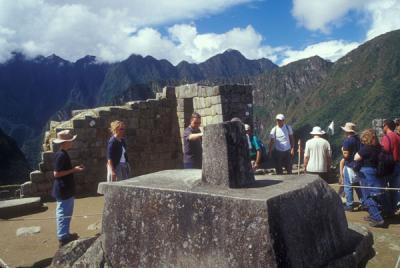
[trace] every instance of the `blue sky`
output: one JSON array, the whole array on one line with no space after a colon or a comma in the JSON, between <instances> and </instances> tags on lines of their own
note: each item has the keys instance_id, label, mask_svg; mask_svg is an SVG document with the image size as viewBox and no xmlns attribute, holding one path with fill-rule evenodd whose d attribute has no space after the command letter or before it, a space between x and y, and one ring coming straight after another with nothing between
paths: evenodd
<instances>
[{"instance_id":1,"label":"blue sky","mask_svg":"<svg viewBox=\"0 0 400 268\"><path fill-rule=\"evenodd\" d=\"M239 50L249 59L268 58L280 65L311 56L318 55L328 60L335 61L359 45L381 34L400 28L400 0L229 0L168 0L115 0L111 1L105 0L0 0L0 63L9 59L12 51L20 51L29 56L56 54L70 61L74 61L88 54L97 56L98 60L111 62L126 59L130 54L151 55L159 59L166 59L176 65L183 60L191 62L201 62L216 54L231 48Z\"/></svg>"}]
</instances>

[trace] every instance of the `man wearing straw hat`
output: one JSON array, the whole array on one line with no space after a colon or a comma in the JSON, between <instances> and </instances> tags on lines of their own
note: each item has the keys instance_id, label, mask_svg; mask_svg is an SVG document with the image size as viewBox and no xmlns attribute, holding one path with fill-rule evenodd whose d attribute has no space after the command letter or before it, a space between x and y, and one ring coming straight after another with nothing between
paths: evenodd
<instances>
[{"instance_id":1,"label":"man wearing straw hat","mask_svg":"<svg viewBox=\"0 0 400 268\"><path fill-rule=\"evenodd\" d=\"M304 156L304 166L307 173L316 174L320 175L322 179L327 179L327 173L329 170L331 163L331 148L329 142L322 137L325 133L319 126L315 126L310 134L314 136L306 142Z\"/></svg>"},{"instance_id":2,"label":"man wearing straw hat","mask_svg":"<svg viewBox=\"0 0 400 268\"><path fill-rule=\"evenodd\" d=\"M354 161L354 157L360 148L360 140L357 134L355 129L356 125L352 122L348 122L343 126L341 127L345 134L345 138L342 144L342 150L348 152L348 156L344 163L344 189L346 200L346 204L344 208L347 211L354 211L354 205L353 190L352 185L359 185L356 174L352 168ZM354 188L360 201L363 202L363 198L361 190L358 188Z\"/></svg>"},{"instance_id":3,"label":"man wearing straw hat","mask_svg":"<svg viewBox=\"0 0 400 268\"><path fill-rule=\"evenodd\" d=\"M75 184L73 174L79 172L81 172L85 169L83 165L72 167L71 161L67 151L72 148L74 139L75 140L78 135L72 135L70 130L64 130L57 133L57 138L53 140L53 143L59 144L59 151L55 154L54 163L54 180L52 192L53 197L57 200L56 213L57 236L59 241L59 247L60 247L78 238L76 233L71 234L69 231L70 227L71 217L73 213L75 189Z\"/></svg>"}]
</instances>

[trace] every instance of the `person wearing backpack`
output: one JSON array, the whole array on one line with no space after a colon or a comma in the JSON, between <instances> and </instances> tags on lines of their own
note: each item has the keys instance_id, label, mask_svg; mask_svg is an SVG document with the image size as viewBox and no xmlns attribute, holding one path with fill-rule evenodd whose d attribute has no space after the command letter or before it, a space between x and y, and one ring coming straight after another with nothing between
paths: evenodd
<instances>
[{"instance_id":1,"label":"person wearing backpack","mask_svg":"<svg viewBox=\"0 0 400 268\"><path fill-rule=\"evenodd\" d=\"M384 120L383 125L383 131L384 135L381 140L381 144L383 148L386 152L392 153L393 159L395 163L394 166L393 171L391 175L387 176L387 182L390 188L400 188L400 136L394 132L396 125L393 120ZM400 207L400 191L391 191L390 194L392 214Z\"/></svg>"},{"instance_id":2,"label":"person wearing backpack","mask_svg":"<svg viewBox=\"0 0 400 268\"><path fill-rule=\"evenodd\" d=\"M252 167L254 170L258 169L261 165L262 160L262 156L261 145L259 140L257 136L253 134L250 125L246 124L245 125L246 137L247 137L251 162L252 162Z\"/></svg>"},{"instance_id":3,"label":"person wearing backpack","mask_svg":"<svg viewBox=\"0 0 400 268\"><path fill-rule=\"evenodd\" d=\"M274 160L275 169L277 174L284 174L282 169L284 166L288 174L292 174L292 159L294 156L294 142L293 131L291 127L285 123L285 116L282 114L278 114L276 117L276 126L272 128L270 133L269 152L268 154L269 158Z\"/></svg>"}]
</instances>

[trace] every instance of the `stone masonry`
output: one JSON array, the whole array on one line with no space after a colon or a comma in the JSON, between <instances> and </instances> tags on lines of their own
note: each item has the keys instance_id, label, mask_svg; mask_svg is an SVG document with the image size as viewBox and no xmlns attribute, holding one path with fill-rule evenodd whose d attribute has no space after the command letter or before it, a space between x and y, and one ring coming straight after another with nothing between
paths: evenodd
<instances>
[{"instance_id":1,"label":"stone masonry","mask_svg":"<svg viewBox=\"0 0 400 268\"><path fill-rule=\"evenodd\" d=\"M96 193L98 183L106 180L106 148L110 133L108 129L111 121L122 120L127 124L127 132L128 157L135 176L168 169L182 168L182 135L184 128L188 126L191 114L196 110L202 117L202 126L229 120L234 117L238 117L247 123L252 124L252 90L250 86L237 85L209 86L191 84L177 87L165 87L162 93L157 94L157 99L150 99L146 101L137 101L129 102L122 106L101 107L93 109L73 111L71 120L63 122L51 122L49 130L46 135L43 146L42 161L39 165L39 170L30 173L30 180L21 186L21 192L24 197L31 196L50 196L53 177L53 156L57 149L51 142L57 132L66 129L70 129L78 135L73 149L69 152L73 165L83 164L87 167L84 173L75 174L77 193L83 195Z\"/></svg>"}]
</instances>

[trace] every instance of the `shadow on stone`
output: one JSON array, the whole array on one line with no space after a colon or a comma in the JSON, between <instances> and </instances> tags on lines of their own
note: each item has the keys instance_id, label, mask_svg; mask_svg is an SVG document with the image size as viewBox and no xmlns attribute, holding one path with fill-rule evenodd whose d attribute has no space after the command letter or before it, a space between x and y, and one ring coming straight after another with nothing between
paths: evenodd
<instances>
[{"instance_id":1,"label":"shadow on stone","mask_svg":"<svg viewBox=\"0 0 400 268\"><path fill-rule=\"evenodd\" d=\"M52 259L53 258L47 258L45 259L44 259L34 263L32 266L18 266L18 268L40 268L49 267L51 265Z\"/></svg>"},{"instance_id":2,"label":"shadow on stone","mask_svg":"<svg viewBox=\"0 0 400 268\"><path fill-rule=\"evenodd\" d=\"M260 188L270 186L284 182L281 180L272 180L264 179L262 180L254 180L256 181L252 184L245 187L247 188Z\"/></svg>"}]
</instances>

